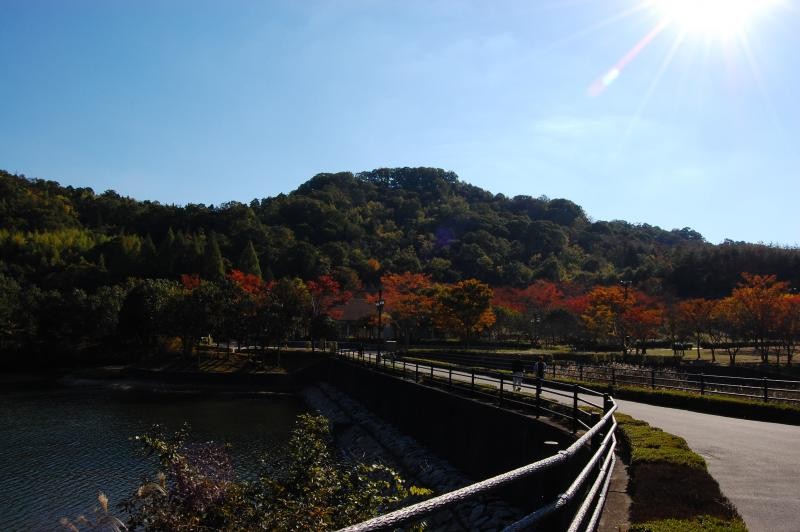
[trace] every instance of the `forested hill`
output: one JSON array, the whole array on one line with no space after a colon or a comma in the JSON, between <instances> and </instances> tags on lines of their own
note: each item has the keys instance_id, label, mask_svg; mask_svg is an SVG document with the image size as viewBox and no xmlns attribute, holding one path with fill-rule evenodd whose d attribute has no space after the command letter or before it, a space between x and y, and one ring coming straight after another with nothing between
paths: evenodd
<instances>
[{"instance_id":1,"label":"forested hill","mask_svg":"<svg viewBox=\"0 0 800 532\"><path fill-rule=\"evenodd\" d=\"M495 286L523 286L538 278L582 284L614 283L623 278L650 292L690 296L718 297L729 293L743 272L777 274L778 278L800 285L800 252L796 250L744 243L707 244L699 233L688 228L667 230L645 224L633 225L623 221L592 221L577 204L565 199L494 194L459 180L455 173L433 168L398 168L359 173L319 174L286 195L239 203L176 206L126 198L110 190L97 195L91 188L62 187L59 183L0 172L0 273L21 283L61 289L76 287L89 290L133 277L176 278L185 272L215 276L221 253L225 269L261 270L264 277L298 276L308 280L329 272L345 286L375 283L383 272L427 272L435 279L448 282L473 277Z\"/></svg>"}]
</instances>

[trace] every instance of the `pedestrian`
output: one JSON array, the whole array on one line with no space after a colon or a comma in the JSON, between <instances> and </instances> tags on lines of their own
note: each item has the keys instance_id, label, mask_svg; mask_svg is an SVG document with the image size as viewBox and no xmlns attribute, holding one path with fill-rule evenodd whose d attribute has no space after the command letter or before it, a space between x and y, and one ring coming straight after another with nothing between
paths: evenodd
<instances>
[{"instance_id":1,"label":"pedestrian","mask_svg":"<svg viewBox=\"0 0 800 532\"><path fill-rule=\"evenodd\" d=\"M514 391L520 391L524 372L522 361L520 360L519 356L514 358L512 363L513 385Z\"/></svg>"},{"instance_id":2,"label":"pedestrian","mask_svg":"<svg viewBox=\"0 0 800 532\"><path fill-rule=\"evenodd\" d=\"M542 356L540 356L534 366L534 371L538 379L543 379L544 377L547 366Z\"/></svg>"}]
</instances>

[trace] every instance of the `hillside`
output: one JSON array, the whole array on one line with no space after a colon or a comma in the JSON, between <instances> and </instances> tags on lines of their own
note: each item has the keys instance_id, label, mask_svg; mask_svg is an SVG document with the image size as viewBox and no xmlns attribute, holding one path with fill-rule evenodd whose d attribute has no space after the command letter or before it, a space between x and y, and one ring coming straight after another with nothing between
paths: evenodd
<instances>
[{"instance_id":1,"label":"hillside","mask_svg":"<svg viewBox=\"0 0 800 532\"><path fill-rule=\"evenodd\" d=\"M743 243L707 244L699 233L688 228L667 230L645 224L633 225L623 221L591 221L580 206L566 199L494 194L459 180L454 173L432 168L398 168L359 173L318 174L289 194L252 201L249 205L231 201L217 206L195 205L175 206L123 197L110 190L97 195L91 188L63 187L57 183L0 172L0 271L21 282L62 289L71 286L91 289L131 277L177 278L182 273L204 273L208 268L209 241L216 240L227 267L240 267L251 242L265 276L298 275L306 280L329 272L346 286L374 283L381 272L428 272L434 279L448 282L473 277L495 286L524 286L537 278L581 284L612 283L624 278L653 293L715 297L728 293L743 271L771 274L800 285L800 254L798 250Z\"/></svg>"}]
</instances>

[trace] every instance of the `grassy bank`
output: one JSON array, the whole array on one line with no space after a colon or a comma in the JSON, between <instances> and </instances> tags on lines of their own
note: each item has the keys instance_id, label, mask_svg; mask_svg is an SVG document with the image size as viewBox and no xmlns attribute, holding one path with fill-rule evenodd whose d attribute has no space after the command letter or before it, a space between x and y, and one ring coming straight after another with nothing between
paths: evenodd
<instances>
[{"instance_id":1,"label":"grassy bank","mask_svg":"<svg viewBox=\"0 0 800 532\"><path fill-rule=\"evenodd\" d=\"M623 414L617 414L616 418L619 424L621 448L624 458L629 464L630 483L628 491L632 499L630 514L632 532L721 531L746 532L746 527L734 507L722 494L717 483L708 472L704 459L689 448L685 440Z\"/></svg>"}]
</instances>

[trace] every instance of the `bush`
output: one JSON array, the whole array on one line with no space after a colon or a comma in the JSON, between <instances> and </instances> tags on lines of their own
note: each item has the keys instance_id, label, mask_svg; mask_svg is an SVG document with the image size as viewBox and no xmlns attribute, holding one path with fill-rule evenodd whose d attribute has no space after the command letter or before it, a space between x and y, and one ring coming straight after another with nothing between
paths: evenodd
<instances>
[{"instance_id":1,"label":"bush","mask_svg":"<svg viewBox=\"0 0 800 532\"><path fill-rule=\"evenodd\" d=\"M667 433L644 422L623 414L617 414L616 418L620 427L622 448L630 463L629 471L630 481L628 490L632 499L630 518L632 522L641 524L640 532L650 530L654 532L684 530L745 530L730 527L743 525L734 507L722 494L717 483L708 472L704 460L690 449L684 439ZM729 528L701 528L711 523L729 524Z\"/></svg>"},{"instance_id":2,"label":"bush","mask_svg":"<svg viewBox=\"0 0 800 532\"><path fill-rule=\"evenodd\" d=\"M627 399L655 405L744 419L800 425L800 407L789 404L776 402L766 403L755 400L712 395L700 395L695 393L670 390L652 390L644 388L630 387L618 387L613 390L614 398Z\"/></svg>"},{"instance_id":3,"label":"bush","mask_svg":"<svg viewBox=\"0 0 800 532\"><path fill-rule=\"evenodd\" d=\"M297 421L285 453L272 453L264 457L258 480L244 481L236 479L225 447L211 443L191 444L186 441L186 429L168 437L158 428L150 434L136 438L145 452L157 455L161 468L156 477L143 483L134 495L119 504L127 515L126 526L131 530L323 530L338 529L370 518L410 502L410 498L430 495L430 490L413 487L407 488L402 478L392 469L379 464L348 463L336 458L328 420L321 416L301 415ZM73 531L96 524L82 517L74 521L62 520L63 525ZM95 520L105 522L117 518L101 513ZM275 459L285 455L286 460Z\"/></svg>"}]
</instances>

